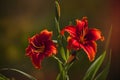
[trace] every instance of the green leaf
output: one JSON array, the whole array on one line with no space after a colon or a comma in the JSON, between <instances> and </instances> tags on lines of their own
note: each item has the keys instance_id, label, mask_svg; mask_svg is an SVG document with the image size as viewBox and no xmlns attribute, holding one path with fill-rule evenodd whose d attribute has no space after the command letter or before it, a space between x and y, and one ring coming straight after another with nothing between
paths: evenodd
<instances>
[{"instance_id":1,"label":"green leaf","mask_svg":"<svg viewBox=\"0 0 120 80\"><path fill-rule=\"evenodd\" d=\"M60 72L64 70L63 67L63 65L59 63L58 62L59 66Z\"/></svg>"},{"instance_id":2,"label":"green leaf","mask_svg":"<svg viewBox=\"0 0 120 80\"><path fill-rule=\"evenodd\" d=\"M60 72L57 76L56 80L60 80L61 75Z\"/></svg>"},{"instance_id":3,"label":"green leaf","mask_svg":"<svg viewBox=\"0 0 120 80\"><path fill-rule=\"evenodd\" d=\"M0 80L10 80L8 78L1 74L0 75Z\"/></svg>"},{"instance_id":4,"label":"green leaf","mask_svg":"<svg viewBox=\"0 0 120 80\"><path fill-rule=\"evenodd\" d=\"M99 55L101 56L97 58L92 64L87 71L83 79L84 80L93 80L97 72L104 60L106 53L106 51L104 51L103 54Z\"/></svg>"},{"instance_id":5,"label":"green leaf","mask_svg":"<svg viewBox=\"0 0 120 80\"><path fill-rule=\"evenodd\" d=\"M4 78L0 76L0 80L8 80Z\"/></svg>"},{"instance_id":6,"label":"green leaf","mask_svg":"<svg viewBox=\"0 0 120 80\"><path fill-rule=\"evenodd\" d=\"M60 47L60 51L62 58L66 61L67 60L65 54L64 48L62 47Z\"/></svg>"},{"instance_id":7,"label":"green leaf","mask_svg":"<svg viewBox=\"0 0 120 80\"><path fill-rule=\"evenodd\" d=\"M67 80L70 80L68 74L67 76Z\"/></svg>"},{"instance_id":8,"label":"green leaf","mask_svg":"<svg viewBox=\"0 0 120 80\"><path fill-rule=\"evenodd\" d=\"M108 47L110 42L112 31L112 26L111 26L109 31L108 36L106 41L105 50L108 50Z\"/></svg>"},{"instance_id":9,"label":"green leaf","mask_svg":"<svg viewBox=\"0 0 120 80\"><path fill-rule=\"evenodd\" d=\"M97 80L106 80L109 70L110 66L111 58L111 50L110 53L109 58L107 62L108 62L106 65L106 66L100 74L98 74L98 76L94 79Z\"/></svg>"},{"instance_id":10,"label":"green leaf","mask_svg":"<svg viewBox=\"0 0 120 80\"><path fill-rule=\"evenodd\" d=\"M68 49L67 48L66 58L68 59L70 55L70 53Z\"/></svg>"},{"instance_id":11,"label":"green leaf","mask_svg":"<svg viewBox=\"0 0 120 80\"><path fill-rule=\"evenodd\" d=\"M36 79L32 76L24 72L17 69L8 68L4 68L0 70L3 71L14 71L19 73L25 76L31 80L38 80Z\"/></svg>"}]
</instances>

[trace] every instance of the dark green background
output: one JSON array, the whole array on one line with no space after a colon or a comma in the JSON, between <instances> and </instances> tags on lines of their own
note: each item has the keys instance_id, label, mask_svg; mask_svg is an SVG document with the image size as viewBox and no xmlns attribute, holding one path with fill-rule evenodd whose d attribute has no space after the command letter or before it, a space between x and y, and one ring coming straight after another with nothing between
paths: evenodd
<instances>
[{"instance_id":1,"label":"dark green background","mask_svg":"<svg viewBox=\"0 0 120 80\"><path fill-rule=\"evenodd\" d=\"M19 69L28 73L40 80L55 80L55 78L58 72L58 68L57 63L54 59L50 58L47 58L43 61L41 70L37 70L33 67L31 62L27 56L25 56L25 48L27 47L28 43L28 42L27 38L32 36L37 33L39 33L42 29L46 28L50 30L53 30L54 36L53 38L55 38L55 34L56 32L54 22L55 13L55 9L54 0L0 0L0 68L7 68L7 67ZM112 58L110 70L107 80L117 80L119 79L120 69L120 64L119 60L120 54L119 46L120 44L119 40L120 40L119 36L120 18L120 10L119 5L120 1L118 0L60 0L61 10L61 17L60 24L61 28L69 24L69 21L75 22L75 19L80 19L84 16L87 16L88 18L89 27L95 27L101 29L105 37L106 38L107 38L109 30L111 25L113 26L113 30L110 44L110 48L112 48ZM75 63L69 72L70 77L71 79L69 80L80 80L84 75L84 73L90 64L86 55L87 54L80 54L80 60ZM98 53L96 57L102 52L105 44L106 39L105 41L103 42L98 41Z\"/></svg>"}]
</instances>

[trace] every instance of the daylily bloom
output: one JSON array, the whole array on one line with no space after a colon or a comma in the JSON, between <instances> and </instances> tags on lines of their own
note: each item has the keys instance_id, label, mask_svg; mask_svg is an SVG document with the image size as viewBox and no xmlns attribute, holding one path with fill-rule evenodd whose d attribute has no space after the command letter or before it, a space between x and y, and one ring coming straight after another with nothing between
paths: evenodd
<instances>
[{"instance_id":1,"label":"daylily bloom","mask_svg":"<svg viewBox=\"0 0 120 80\"><path fill-rule=\"evenodd\" d=\"M41 62L45 57L49 57L56 54L57 52L56 46L51 39L52 35L52 32L49 32L49 31L45 29L46 30L41 31L40 33L33 36L34 37L29 38L29 44L27 48L26 49L26 55L30 57L32 61L32 62L35 67L36 68L40 69L41 67Z\"/></svg>"},{"instance_id":2,"label":"daylily bloom","mask_svg":"<svg viewBox=\"0 0 120 80\"><path fill-rule=\"evenodd\" d=\"M104 40L104 37L102 35L100 30L95 28L93 28L89 29L88 26L88 22L86 17L82 17L84 18L82 20L78 20L77 18L76 23L76 25L75 26L71 25L67 26L63 29L62 28L61 33L63 36L65 31L69 33L69 35L67 39L68 43L68 46L67 46L69 50L78 50L82 49L86 52L88 57L90 61L93 61L97 51L97 45L95 41L100 40L98 39L103 40Z\"/></svg>"}]
</instances>

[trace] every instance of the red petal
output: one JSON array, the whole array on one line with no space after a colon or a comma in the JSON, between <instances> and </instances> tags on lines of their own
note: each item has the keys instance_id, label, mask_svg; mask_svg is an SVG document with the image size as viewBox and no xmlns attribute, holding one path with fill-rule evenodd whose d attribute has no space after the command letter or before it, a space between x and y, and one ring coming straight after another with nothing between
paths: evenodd
<instances>
[{"instance_id":1,"label":"red petal","mask_svg":"<svg viewBox=\"0 0 120 80\"><path fill-rule=\"evenodd\" d=\"M38 48L42 45L42 40L39 34L34 35L32 38L29 38L29 42L33 47Z\"/></svg>"},{"instance_id":2,"label":"red petal","mask_svg":"<svg viewBox=\"0 0 120 80\"><path fill-rule=\"evenodd\" d=\"M83 28L85 24L86 23L80 20L76 20L76 25L78 30L81 31Z\"/></svg>"},{"instance_id":3,"label":"red petal","mask_svg":"<svg viewBox=\"0 0 120 80\"><path fill-rule=\"evenodd\" d=\"M82 20L78 20L77 18L76 22L76 26L77 32L80 32L84 29L88 28L88 24L86 16L85 18L84 16Z\"/></svg>"},{"instance_id":4,"label":"red petal","mask_svg":"<svg viewBox=\"0 0 120 80\"><path fill-rule=\"evenodd\" d=\"M35 54L32 54L31 58L32 62L35 67L35 68L40 69L41 67L41 63L44 57L45 56L41 53L42 54L33 53Z\"/></svg>"},{"instance_id":5,"label":"red petal","mask_svg":"<svg viewBox=\"0 0 120 80\"><path fill-rule=\"evenodd\" d=\"M40 38L44 40L50 40L52 36L52 32L50 32L46 29L40 32Z\"/></svg>"},{"instance_id":6,"label":"red petal","mask_svg":"<svg viewBox=\"0 0 120 80\"><path fill-rule=\"evenodd\" d=\"M77 50L80 48L79 42L74 38L70 37L68 37L68 47L67 45L68 49L72 49Z\"/></svg>"},{"instance_id":7,"label":"red petal","mask_svg":"<svg viewBox=\"0 0 120 80\"><path fill-rule=\"evenodd\" d=\"M65 31L69 33L70 35L74 37L75 35L76 37L76 30L75 26L67 26L62 30L61 31L62 36L63 35Z\"/></svg>"},{"instance_id":8,"label":"red petal","mask_svg":"<svg viewBox=\"0 0 120 80\"><path fill-rule=\"evenodd\" d=\"M46 41L50 40L52 36L52 32L50 32L45 29L45 31L44 29L41 33L40 31L40 34L37 34L35 35L31 38L29 38L29 43L33 45L34 47L38 48L43 45L45 44L42 44Z\"/></svg>"},{"instance_id":9,"label":"red petal","mask_svg":"<svg viewBox=\"0 0 120 80\"><path fill-rule=\"evenodd\" d=\"M102 35L100 30L93 28L94 29L89 29L88 32L85 37L88 41L91 40L100 40L98 39L104 40L104 37Z\"/></svg>"},{"instance_id":10,"label":"red petal","mask_svg":"<svg viewBox=\"0 0 120 80\"><path fill-rule=\"evenodd\" d=\"M57 52L57 50L55 46L53 45L51 45L51 50L53 54L56 54Z\"/></svg>"},{"instance_id":11,"label":"red petal","mask_svg":"<svg viewBox=\"0 0 120 80\"><path fill-rule=\"evenodd\" d=\"M57 53L57 49L55 45L52 41L50 41L50 40L46 42L45 45L46 46L45 50L45 54L46 56L50 56Z\"/></svg>"},{"instance_id":12,"label":"red petal","mask_svg":"<svg viewBox=\"0 0 120 80\"><path fill-rule=\"evenodd\" d=\"M28 47L26 49L26 55L29 56L33 53L31 52L32 50L32 49L30 45L28 45Z\"/></svg>"},{"instance_id":13,"label":"red petal","mask_svg":"<svg viewBox=\"0 0 120 80\"><path fill-rule=\"evenodd\" d=\"M97 45L96 42L92 41L88 41L90 42L86 42L86 44L82 44L80 45L82 49L83 47L83 49L87 54L88 57L90 61L93 61L97 51L96 47L97 49Z\"/></svg>"}]
</instances>

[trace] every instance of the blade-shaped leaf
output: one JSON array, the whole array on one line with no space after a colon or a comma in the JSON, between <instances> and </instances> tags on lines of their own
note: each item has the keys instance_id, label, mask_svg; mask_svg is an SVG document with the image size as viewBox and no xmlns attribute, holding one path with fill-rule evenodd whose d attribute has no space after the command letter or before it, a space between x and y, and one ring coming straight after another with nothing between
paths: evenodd
<instances>
[{"instance_id":1,"label":"blade-shaped leaf","mask_svg":"<svg viewBox=\"0 0 120 80\"><path fill-rule=\"evenodd\" d=\"M30 75L24 72L17 69L8 68L4 68L0 70L3 71L14 71L19 73L27 77L28 79L33 80L37 80L37 79Z\"/></svg>"},{"instance_id":2,"label":"blade-shaped leaf","mask_svg":"<svg viewBox=\"0 0 120 80\"><path fill-rule=\"evenodd\" d=\"M107 62L108 62L106 65L106 66L103 70L95 79L96 80L106 80L109 70L110 66L111 58L111 50L110 53L109 58Z\"/></svg>"},{"instance_id":3,"label":"blade-shaped leaf","mask_svg":"<svg viewBox=\"0 0 120 80\"><path fill-rule=\"evenodd\" d=\"M66 61L66 57L65 52L63 47L61 47L60 50L61 55L64 60Z\"/></svg>"},{"instance_id":4,"label":"blade-shaped leaf","mask_svg":"<svg viewBox=\"0 0 120 80\"><path fill-rule=\"evenodd\" d=\"M105 50L109 50L108 49L111 37L112 31L112 26L111 26L109 31L108 36L106 41Z\"/></svg>"},{"instance_id":5,"label":"blade-shaped leaf","mask_svg":"<svg viewBox=\"0 0 120 80\"><path fill-rule=\"evenodd\" d=\"M68 49L67 48L66 58L68 59L70 55L70 53Z\"/></svg>"},{"instance_id":6,"label":"blade-shaped leaf","mask_svg":"<svg viewBox=\"0 0 120 80\"><path fill-rule=\"evenodd\" d=\"M60 80L61 73L60 75L60 72L57 76L56 80Z\"/></svg>"},{"instance_id":7,"label":"blade-shaped leaf","mask_svg":"<svg viewBox=\"0 0 120 80\"><path fill-rule=\"evenodd\" d=\"M1 74L0 75L0 80L10 80L8 78Z\"/></svg>"},{"instance_id":8,"label":"blade-shaped leaf","mask_svg":"<svg viewBox=\"0 0 120 80\"><path fill-rule=\"evenodd\" d=\"M106 51L104 51L103 54L99 55L101 56L97 58L92 64L87 71L83 79L84 80L93 80L96 74L96 73L100 67L102 63L104 60L106 53Z\"/></svg>"}]
</instances>

